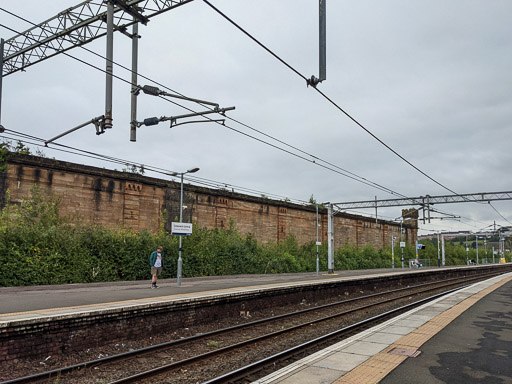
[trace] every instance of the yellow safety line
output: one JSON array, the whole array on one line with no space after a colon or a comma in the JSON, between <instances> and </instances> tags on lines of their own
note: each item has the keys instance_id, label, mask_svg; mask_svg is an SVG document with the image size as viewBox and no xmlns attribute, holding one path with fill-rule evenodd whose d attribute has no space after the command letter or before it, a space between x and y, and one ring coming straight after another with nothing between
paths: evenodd
<instances>
[{"instance_id":1,"label":"yellow safety line","mask_svg":"<svg viewBox=\"0 0 512 384\"><path fill-rule=\"evenodd\" d=\"M432 319L411 333L404 336L393 344L383 350L337 380L333 384L375 384L379 382L407 358L407 356L395 355L388 353L396 348L406 349L410 351L416 351L426 342L444 328L461 314L477 302L482 298L498 288L512 280L511 276L475 294L437 316Z\"/></svg>"}]
</instances>

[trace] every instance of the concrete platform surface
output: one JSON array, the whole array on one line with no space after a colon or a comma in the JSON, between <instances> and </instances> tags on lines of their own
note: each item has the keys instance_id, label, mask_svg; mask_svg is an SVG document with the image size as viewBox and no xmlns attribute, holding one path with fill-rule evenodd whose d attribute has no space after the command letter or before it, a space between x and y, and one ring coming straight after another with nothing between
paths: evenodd
<instances>
[{"instance_id":1,"label":"concrete platform surface","mask_svg":"<svg viewBox=\"0 0 512 384\"><path fill-rule=\"evenodd\" d=\"M333 274L321 273L296 273L282 274L221 276L194 278L183 278L181 286L177 285L176 279L162 279L158 281L159 289L151 289L150 279L143 281L114 282L44 286L14 287L6 287L0 288L0 322L15 318L19 320L21 316L33 317L38 316L38 312L47 315L54 313L71 313L75 311L92 311L96 308L101 310L107 307L118 307L134 305L136 303L147 303L184 298L203 297L208 295L266 289L281 286L325 282L334 280L362 279L396 273L420 273L429 269L418 270L404 269L376 269L370 270L338 271Z\"/></svg>"},{"instance_id":2,"label":"concrete platform surface","mask_svg":"<svg viewBox=\"0 0 512 384\"><path fill-rule=\"evenodd\" d=\"M484 383L488 384L507 383L512 383L512 283L509 282L493 291L470 307L462 314L420 348L421 354L413 359L407 359L380 382L384 384L405 383L418 384L429 384L446 383L455 384Z\"/></svg>"},{"instance_id":3,"label":"concrete platform surface","mask_svg":"<svg viewBox=\"0 0 512 384\"><path fill-rule=\"evenodd\" d=\"M487 384L512 383L512 272L476 284L428 303L299 361L257 381L258 384L356 384L410 384L436 384L440 383L459 384L483 383Z\"/></svg>"}]
</instances>

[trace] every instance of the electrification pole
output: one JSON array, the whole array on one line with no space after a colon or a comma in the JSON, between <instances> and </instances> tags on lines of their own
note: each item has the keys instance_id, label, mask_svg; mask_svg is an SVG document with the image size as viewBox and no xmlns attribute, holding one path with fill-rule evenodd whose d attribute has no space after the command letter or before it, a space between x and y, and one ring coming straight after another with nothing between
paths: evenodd
<instances>
[{"instance_id":1,"label":"electrification pole","mask_svg":"<svg viewBox=\"0 0 512 384\"><path fill-rule=\"evenodd\" d=\"M468 237L466 234L466 256L467 254L466 259L466 264L469 265L469 252L468 241Z\"/></svg>"},{"instance_id":2,"label":"electrification pole","mask_svg":"<svg viewBox=\"0 0 512 384\"><path fill-rule=\"evenodd\" d=\"M319 274L319 228L318 207L318 202L316 205L316 272L318 276Z\"/></svg>"},{"instance_id":3,"label":"electrification pole","mask_svg":"<svg viewBox=\"0 0 512 384\"><path fill-rule=\"evenodd\" d=\"M105 109L105 113L104 128L112 128L112 105L113 83L113 49L114 17L114 5L112 1L113 0L109 0L107 6L107 33L106 56L106 88Z\"/></svg>"},{"instance_id":4,"label":"electrification pole","mask_svg":"<svg viewBox=\"0 0 512 384\"><path fill-rule=\"evenodd\" d=\"M479 259L478 244L478 237L479 236L475 235L476 245L476 258L477 256L476 262L478 266L479 263Z\"/></svg>"},{"instance_id":5,"label":"electrification pole","mask_svg":"<svg viewBox=\"0 0 512 384\"><path fill-rule=\"evenodd\" d=\"M4 39L0 37L0 132L2 132L3 128L1 124L1 119L2 101L2 87L3 69L3 65L4 45Z\"/></svg>"},{"instance_id":6,"label":"electrification pole","mask_svg":"<svg viewBox=\"0 0 512 384\"><path fill-rule=\"evenodd\" d=\"M400 226L400 236L401 260L401 266L403 270L404 268L404 247L402 243L403 224L403 217L402 215Z\"/></svg>"},{"instance_id":7,"label":"electrification pole","mask_svg":"<svg viewBox=\"0 0 512 384\"><path fill-rule=\"evenodd\" d=\"M444 234L441 234L442 253L442 266L445 266L445 243Z\"/></svg>"},{"instance_id":8,"label":"electrification pole","mask_svg":"<svg viewBox=\"0 0 512 384\"><path fill-rule=\"evenodd\" d=\"M328 205L328 273L333 275L334 271L334 248L333 225L333 206L330 202Z\"/></svg>"},{"instance_id":9,"label":"electrification pole","mask_svg":"<svg viewBox=\"0 0 512 384\"><path fill-rule=\"evenodd\" d=\"M438 232L437 237L437 242L438 258L438 267L442 266L441 265L440 254L440 236Z\"/></svg>"},{"instance_id":10,"label":"electrification pole","mask_svg":"<svg viewBox=\"0 0 512 384\"><path fill-rule=\"evenodd\" d=\"M392 245L392 269L394 269L394 240L396 239L395 236L392 235L391 237Z\"/></svg>"},{"instance_id":11,"label":"electrification pole","mask_svg":"<svg viewBox=\"0 0 512 384\"><path fill-rule=\"evenodd\" d=\"M326 80L326 0L319 0L319 78L319 82Z\"/></svg>"},{"instance_id":12,"label":"electrification pole","mask_svg":"<svg viewBox=\"0 0 512 384\"><path fill-rule=\"evenodd\" d=\"M138 32L138 24L139 23L135 22L132 27L132 68L131 87L132 85L131 94L131 108L130 141L135 143L136 139L136 131L137 127L134 122L137 120L137 94L136 90L137 84L138 58L138 41L139 37ZM134 16L134 22L136 19Z\"/></svg>"}]
</instances>

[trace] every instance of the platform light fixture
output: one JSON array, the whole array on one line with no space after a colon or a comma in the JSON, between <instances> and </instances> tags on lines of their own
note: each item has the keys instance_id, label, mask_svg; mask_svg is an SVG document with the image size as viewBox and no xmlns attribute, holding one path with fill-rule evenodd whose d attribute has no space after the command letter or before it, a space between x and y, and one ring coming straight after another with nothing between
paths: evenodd
<instances>
[{"instance_id":1,"label":"platform light fixture","mask_svg":"<svg viewBox=\"0 0 512 384\"><path fill-rule=\"evenodd\" d=\"M180 211L179 222L182 223L183 215L183 191L184 175L194 173L200 170L200 168L196 167L190 169L185 172L180 173L176 172L170 173L171 176L180 176L181 181L180 196ZM181 287L182 277L182 255L181 257L182 249L182 235L179 235L179 256L177 266L177 285Z\"/></svg>"}]
</instances>

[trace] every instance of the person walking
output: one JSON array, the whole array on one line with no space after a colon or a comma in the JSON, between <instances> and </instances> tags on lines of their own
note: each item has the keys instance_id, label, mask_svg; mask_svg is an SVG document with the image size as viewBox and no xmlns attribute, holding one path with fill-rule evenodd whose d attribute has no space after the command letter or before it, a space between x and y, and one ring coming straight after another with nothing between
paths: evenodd
<instances>
[{"instance_id":1,"label":"person walking","mask_svg":"<svg viewBox=\"0 0 512 384\"><path fill-rule=\"evenodd\" d=\"M163 266L163 255L162 250L163 250L162 246L158 246L155 251L152 252L150 256L150 262L152 278L152 284L151 289L159 288L159 286L157 286L157 281L158 277L161 273Z\"/></svg>"}]
</instances>

